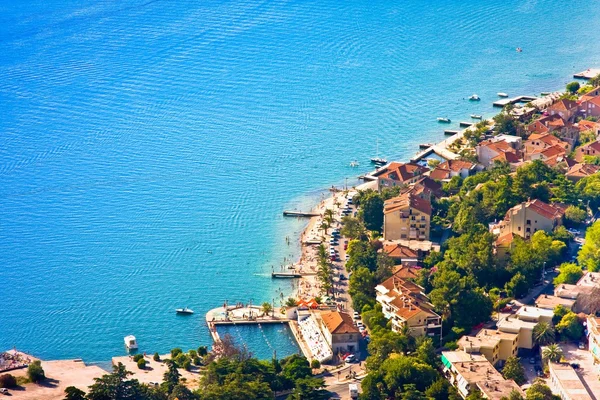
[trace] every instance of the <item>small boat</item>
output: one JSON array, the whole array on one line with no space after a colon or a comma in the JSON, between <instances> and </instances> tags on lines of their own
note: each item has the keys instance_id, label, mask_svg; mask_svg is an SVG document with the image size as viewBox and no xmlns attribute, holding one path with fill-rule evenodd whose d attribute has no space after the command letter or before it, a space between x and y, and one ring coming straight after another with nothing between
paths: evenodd
<instances>
[{"instance_id":1,"label":"small boat","mask_svg":"<svg viewBox=\"0 0 600 400\"><path fill-rule=\"evenodd\" d=\"M521 51L522 53L522 48L518 47L517 46L516 51L520 53Z\"/></svg>"},{"instance_id":2,"label":"small boat","mask_svg":"<svg viewBox=\"0 0 600 400\"><path fill-rule=\"evenodd\" d=\"M351 161L350 164L351 167L357 167L361 164L358 163L358 161L354 160L355 161Z\"/></svg>"},{"instance_id":3,"label":"small boat","mask_svg":"<svg viewBox=\"0 0 600 400\"><path fill-rule=\"evenodd\" d=\"M194 311L193 310L186 307L182 308L175 309L177 314L190 315L194 313Z\"/></svg>"},{"instance_id":4,"label":"small boat","mask_svg":"<svg viewBox=\"0 0 600 400\"><path fill-rule=\"evenodd\" d=\"M378 166L387 164L387 160L383 158L379 157L378 146L378 144L379 142L377 138L376 145L376 157L370 159L371 163L378 165Z\"/></svg>"},{"instance_id":5,"label":"small boat","mask_svg":"<svg viewBox=\"0 0 600 400\"><path fill-rule=\"evenodd\" d=\"M449 123L452 121L449 118L439 117L437 119L438 122L445 123Z\"/></svg>"},{"instance_id":6,"label":"small boat","mask_svg":"<svg viewBox=\"0 0 600 400\"><path fill-rule=\"evenodd\" d=\"M509 95L503 92L500 92L496 94L500 97L506 98Z\"/></svg>"},{"instance_id":7,"label":"small boat","mask_svg":"<svg viewBox=\"0 0 600 400\"><path fill-rule=\"evenodd\" d=\"M136 339L136 337L132 335L129 335L124 338L124 342L127 349L128 350L134 350L138 349L138 345Z\"/></svg>"},{"instance_id":8,"label":"small boat","mask_svg":"<svg viewBox=\"0 0 600 400\"><path fill-rule=\"evenodd\" d=\"M479 96L476 94L474 94L469 97L470 102L471 101L479 101L481 100Z\"/></svg>"},{"instance_id":9,"label":"small boat","mask_svg":"<svg viewBox=\"0 0 600 400\"><path fill-rule=\"evenodd\" d=\"M482 116L480 115L472 114L469 116L473 119L477 119L481 120L482 118Z\"/></svg>"},{"instance_id":10,"label":"small boat","mask_svg":"<svg viewBox=\"0 0 600 400\"><path fill-rule=\"evenodd\" d=\"M550 95L550 92L541 92L541 95L544 96Z\"/></svg>"}]
</instances>

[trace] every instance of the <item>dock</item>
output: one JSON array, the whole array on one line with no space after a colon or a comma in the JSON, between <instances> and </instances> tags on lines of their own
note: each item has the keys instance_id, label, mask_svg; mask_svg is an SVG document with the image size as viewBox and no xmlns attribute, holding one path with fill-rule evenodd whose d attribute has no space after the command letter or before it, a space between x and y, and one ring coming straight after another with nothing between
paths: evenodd
<instances>
[{"instance_id":1,"label":"dock","mask_svg":"<svg viewBox=\"0 0 600 400\"><path fill-rule=\"evenodd\" d=\"M538 98L534 96L516 96L518 97L508 98L504 98L497 101L493 103L494 108L495 107L500 107L502 108L509 104L524 103L530 102L535 100Z\"/></svg>"},{"instance_id":2,"label":"dock","mask_svg":"<svg viewBox=\"0 0 600 400\"><path fill-rule=\"evenodd\" d=\"M317 274L315 273L309 273L289 272L272 272L271 277L274 278L291 279L296 278L300 278L304 276L313 276Z\"/></svg>"},{"instance_id":3,"label":"dock","mask_svg":"<svg viewBox=\"0 0 600 400\"><path fill-rule=\"evenodd\" d=\"M600 75L600 69L598 68L591 68L584 71L574 74L573 77L575 78L588 80Z\"/></svg>"},{"instance_id":4,"label":"dock","mask_svg":"<svg viewBox=\"0 0 600 400\"><path fill-rule=\"evenodd\" d=\"M421 149L426 149L431 147L435 144L431 143L423 143L425 144L420 144L419 147Z\"/></svg>"},{"instance_id":5,"label":"dock","mask_svg":"<svg viewBox=\"0 0 600 400\"><path fill-rule=\"evenodd\" d=\"M454 135L459 133L461 131L455 130L444 130L444 134L447 135ZM433 145L429 146L431 147L435 146Z\"/></svg>"},{"instance_id":6,"label":"dock","mask_svg":"<svg viewBox=\"0 0 600 400\"><path fill-rule=\"evenodd\" d=\"M469 127L475 124L471 122L469 122L463 121L459 123L459 126L462 127Z\"/></svg>"},{"instance_id":7,"label":"dock","mask_svg":"<svg viewBox=\"0 0 600 400\"><path fill-rule=\"evenodd\" d=\"M320 214L319 213L311 212L291 211L283 211L283 215L285 216L292 217L303 217L310 218L320 216Z\"/></svg>"}]
</instances>

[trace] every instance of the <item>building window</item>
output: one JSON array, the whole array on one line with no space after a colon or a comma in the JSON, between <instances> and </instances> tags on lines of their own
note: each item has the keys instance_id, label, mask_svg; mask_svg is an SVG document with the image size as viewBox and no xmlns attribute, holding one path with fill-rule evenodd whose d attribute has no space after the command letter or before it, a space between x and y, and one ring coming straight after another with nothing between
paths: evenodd
<instances>
[{"instance_id":1,"label":"building window","mask_svg":"<svg viewBox=\"0 0 600 400\"><path fill-rule=\"evenodd\" d=\"M531 225L531 220L527 220L526 223L526 225Z\"/></svg>"},{"instance_id":2,"label":"building window","mask_svg":"<svg viewBox=\"0 0 600 400\"><path fill-rule=\"evenodd\" d=\"M521 227L519 225L518 227L518 231L520 232L521 231Z\"/></svg>"},{"instance_id":3,"label":"building window","mask_svg":"<svg viewBox=\"0 0 600 400\"><path fill-rule=\"evenodd\" d=\"M407 235L405 234L401 234L401 239L406 239Z\"/></svg>"},{"instance_id":4,"label":"building window","mask_svg":"<svg viewBox=\"0 0 600 400\"><path fill-rule=\"evenodd\" d=\"M529 232L527 233L531 232L531 230L528 226L528 228L526 228L526 232Z\"/></svg>"}]
</instances>

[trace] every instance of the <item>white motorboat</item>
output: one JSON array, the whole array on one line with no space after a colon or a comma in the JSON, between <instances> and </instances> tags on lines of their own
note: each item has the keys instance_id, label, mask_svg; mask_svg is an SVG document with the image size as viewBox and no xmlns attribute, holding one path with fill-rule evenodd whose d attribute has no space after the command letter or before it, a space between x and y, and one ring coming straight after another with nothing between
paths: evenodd
<instances>
[{"instance_id":1,"label":"white motorboat","mask_svg":"<svg viewBox=\"0 0 600 400\"><path fill-rule=\"evenodd\" d=\"M175 309L177 314L188 315L194 314L194 312L193 310L186 307L182 308Z\"/></svg>"},{"instance_id":2,"label":"white motorboat","mask_svg":"<svg viewBox=\"0 0 600 400\"><path fill-rule=\"evenodd\" d=\"M127 349L128 350L134 350L138 349L138 345L137 342L136 337L132 335L129 335L124 338L124 342Z\"/></svg>"},{"instance_id":3,"label":"white motorboat","mask_svg":"<svg viewBox=\"0 0 600 400\"><path fill-rule=\"evenodd\" d=\"M479 96L476 94L474 94L469 97L470 102L471 101L479 101L481 100Z\"/></svg>"},{"instance_id":4,"label":"white motorboat","mask_svg":"<svg viewBox=\"0 0 600 400\"><path fill-rule=\"evenodd\" d=\"M448 118L442 117L438 117L437 120L438 122L445 123L449 123L452 121Z\"/></svg>"},{"instance_id":5,"label":"white motorboat","mask_svg":"<svg viewBox=\"0 0 600 400\"><path fill-rule=\"evenodd\" d=\"M482 118L482 116L481 115L471 114L470 118L471 117L473 119L477 119L481 120Z\"/></svg>"},{"instance_id":6,"label":"white motorboat","mask_svg":"<svg viewBox=\"0 0 600 400\"><path fill-rule=\"evenodd\" d=\"M500 97L506 98L507 96L508 98L508 94L503 92L500 92L496 94Z\"/></svg>"}]
</instances>

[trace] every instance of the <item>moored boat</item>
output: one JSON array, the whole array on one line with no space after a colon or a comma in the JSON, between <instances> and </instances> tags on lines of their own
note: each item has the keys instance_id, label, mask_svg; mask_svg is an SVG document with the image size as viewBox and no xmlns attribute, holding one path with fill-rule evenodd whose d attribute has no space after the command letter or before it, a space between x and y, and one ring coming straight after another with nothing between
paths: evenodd
<instances>
[{"instance_id":1,"label":"moored boat","mask_svg":"<svg viewBox=\"0 0 600 400\"><path fill-rule=\"evenodd\" d=\"M478 120L482 119L482 116L481 115L471 114L470 118L471 117L473 119L480 119Z\"/></svg>"},{"instance_id":2,"label":"moored boat","mask_svg":"<svg viewBox=\"0 0 600 400\"><path fill-rule=\"evenodd\" d=\"M474 94L469 97L470 102L471 101L479 101L481 100L479 96L476 94Z\"/></svg>"},{"instance_id":3,"label":"moored boat","mask_svg":"<svg viewBox=\"0 0 600 400\"><path fill-rule=\"evenodd\" d=\"M193 314L194 312L193 310L186 307L182 308L175 309L177 314L188 315Z\"/></svg>"},{"instance_id":4,"label":"moored boat","mask_svg":"<svg viewBox=\"0 0 600 400\"><path fill-rule=\"evenodd\" d=\"M496 94L500 97L508 97L508 94L503 92L500 92Z\"/></svg>"},{"instance_id":5,"label":"moored boat","mask_svg":"<svg viewBox=\"0 0 600 400\"><path fill-rule=\"evenodd\" d=\"M136 337L132 335L129 335L124 338L124 342L127 349L128 350L134 350L138 349L138 345L137 342Z\"/></svg>"},{"instance_id":6,"label":"moored boat","mask_svg":"<svg viewBox=\"0 0 600 400\"><path fill-rule=\"evenodd\" d=\"M437 120L438 122L445 123L449 123L452 121L448 118L442 117L438 117Z\"/></svg>"}]
</instances>

